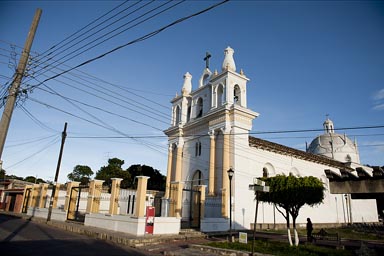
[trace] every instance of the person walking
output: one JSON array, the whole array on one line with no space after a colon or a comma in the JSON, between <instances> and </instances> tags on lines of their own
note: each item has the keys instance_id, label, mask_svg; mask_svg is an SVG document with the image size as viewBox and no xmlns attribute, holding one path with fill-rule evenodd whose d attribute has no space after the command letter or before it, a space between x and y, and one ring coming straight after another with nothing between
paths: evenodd
<instances>
[{"instance_id":1,"label":"person walking","mask_svg":"<svg viewBox=\"0 0 384 256\"><path fill-rule=\"evenodd\" d=\"M313 238L312 236L313 226L310 218L307 218L306 231L307 229L307 240L308 242L312 242Z\"/></svg>"}]
</instances>

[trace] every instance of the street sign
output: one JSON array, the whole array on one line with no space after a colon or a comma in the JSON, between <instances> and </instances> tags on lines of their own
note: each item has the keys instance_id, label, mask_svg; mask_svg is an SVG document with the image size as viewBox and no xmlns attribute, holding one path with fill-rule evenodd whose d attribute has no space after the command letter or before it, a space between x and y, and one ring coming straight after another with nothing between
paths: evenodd
<instances>
[{"instance_id":1,"label":"street sign","mask_svg":"<svg viewBox=\"0 0 384 256\"><path fill-rule=\"evenodd\" d=\"M251 184L249 186L249 190L252 190L256 192L257 191L265 192L269 192L269 186L262 186Z\"/></svg>"},{"instance_id":2,"label":"street sign","mask_svg":"<svg viewBox=\"0 0 384 256\"><path fill-rule=\"evenodd\" d=\"M242 243L247 244L247 233L243 232L239 232L239 243Z\"/></svg>"},{"instance_id":3,"label":"street sign","mask_svg":"<svg viewBox=\"0 0 384 256\"><path fill-rule=\"evenodd\" d=\"M265 186L265 182L257 178L254 178L253 181L254 185L263 186Z\"/></svg>"}]
</instances>

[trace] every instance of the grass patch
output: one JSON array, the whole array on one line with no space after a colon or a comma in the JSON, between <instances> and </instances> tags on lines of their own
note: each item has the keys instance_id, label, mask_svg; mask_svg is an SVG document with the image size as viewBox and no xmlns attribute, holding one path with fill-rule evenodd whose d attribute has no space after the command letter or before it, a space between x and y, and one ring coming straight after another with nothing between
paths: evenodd
<instances>
[{"instance_id":1,"label":"grass patch","mask_svg":"<svg viewBox=\"0 0 384 256\"><path fill-rule=\"evenodd\" d=\"M379 236L373 233L366 233L357 231L350 227L340 227L338 228L323 228L329 233L338 233L339 235L342 239L346 239L367 240L371 240L384 241L384 237L383 236ZM262 232L264 232L282 234L286 235L288 230L284 229L280 229L282 230L262 230ZM298 230L299 237L306 237L306 230L304 229L298 229L297 232ZM316 233L320 231L320 229L314 229L313 233ZM293 234L293 229L291 229L291 233Z\"/></svg>"},{"instance_id":2,"label":"grass patch","mask_svg":"<svg viewBox=\"0 0 384 256\"><path fill-rule=\"evenodd\" d=\"M312 256L347 256L354 255L352 251L341 250L337 250L329 248L321 247L313 245L299 245L298 247L294 246L289 246L288 242L284 243L282 242L272 241L259 239L255 241L255 252L277 255L289 255ZM232 243L226 242L215 242L209 243L206 245L218 248L252 252L252 241L249 241L248 244L245 244L237 242Z\"/></svg>"}]
</instances>

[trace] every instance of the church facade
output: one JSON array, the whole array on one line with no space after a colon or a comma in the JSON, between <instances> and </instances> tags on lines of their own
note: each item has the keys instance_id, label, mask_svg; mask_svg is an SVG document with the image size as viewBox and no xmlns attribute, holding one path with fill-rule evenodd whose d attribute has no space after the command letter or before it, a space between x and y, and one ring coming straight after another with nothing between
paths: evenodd
<instances>
[{"instance_id":1,"label":"church facade","mask_svg":"<svg viewBox=\"0 0 384 256\"><path fill-rule=\"evenodd\" d=\"M352 141L345 136L334 133L333 123L328 118L324 124L325 135L314 139L306 152L250 136L253 121L260 115L247 107L247 84L249 80L241 69L238 73L234 59L234 50L229 47L224 50L224 60L220 72L209 70L208 62L198 82L197 88L192 89L192 74L185 73L181 94L172 99L172 124L165 132L168 137L168 162L165 199L166 205L163 211L163 215L181 218L183 223L190 227L196 227L203 231L221 231L229 229L229 217L232 217L232 229L249 229L254 222L255 210L254 191L248 189L254 178L279 175L313 176L322 180L326 188L326 195L322 204L316 207L302 207L296 223L305 223L308 216L315 223L376 222L378 218L375 200L354 200L350 195L338 194L331 194L328 188L329 184L324 171L329 170L337 173L340 169L354 173L356 167L370 168L360 165L357 147L357 143ZM285 219L280 215L273 205L261 203L259 207L257 224L271 224L285 223ZM231 168L235 175L230 179L227 172Z\"/></svg>"}]
</instances>

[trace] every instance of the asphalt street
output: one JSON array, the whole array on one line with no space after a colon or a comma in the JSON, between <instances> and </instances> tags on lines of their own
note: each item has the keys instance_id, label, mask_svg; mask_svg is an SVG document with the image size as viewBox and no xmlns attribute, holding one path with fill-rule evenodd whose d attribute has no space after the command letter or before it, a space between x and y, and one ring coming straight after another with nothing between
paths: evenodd
<instances>
[{"instance_id":1,"label":"asphalt street","mask_svg":"<svg viewBox=\"0 0 384 256\"><path fill-rule=\"evenodd\" d=\"M65 231L46 225L37 223L27 220L4 215L0 215L0 254L9 256L12 255L53 255L58 256L85 255L90 255L94 256L101 255L135 255L139 256L144 255L154 255L134 248L120 246L104 241L87 237L87 236Z\"/></svg>"}]
</instances>

